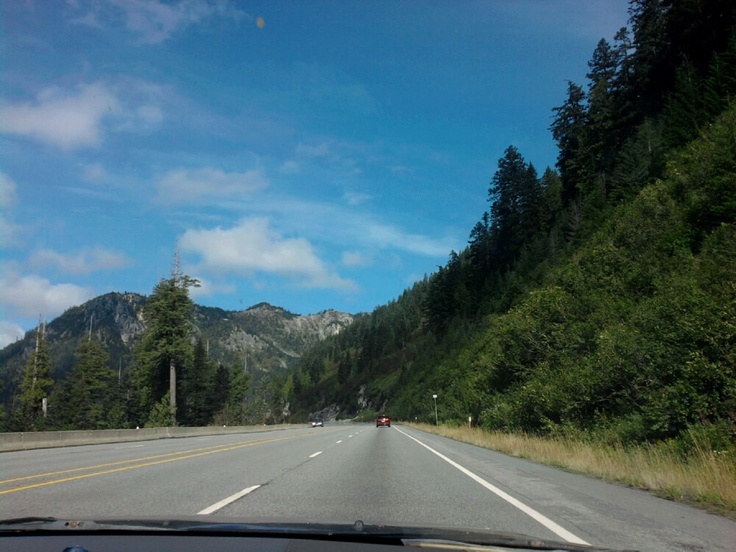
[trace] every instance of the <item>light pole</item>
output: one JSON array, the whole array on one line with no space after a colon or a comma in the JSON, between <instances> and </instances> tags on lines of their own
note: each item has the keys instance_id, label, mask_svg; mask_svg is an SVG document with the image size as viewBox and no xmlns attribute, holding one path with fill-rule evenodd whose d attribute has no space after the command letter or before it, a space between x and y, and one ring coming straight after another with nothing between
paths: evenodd
<instances>
[{"instance_id":1,"label":"light pole","mask_svg":"<svg viewBox=\"0 0 736 552\"><path fill-rule=\"evenodd\" d=\"M437 394L433 394L432 396L434 400L435 417L436 427L438 424L437 405Z\"/></svg>"}]
</instances>

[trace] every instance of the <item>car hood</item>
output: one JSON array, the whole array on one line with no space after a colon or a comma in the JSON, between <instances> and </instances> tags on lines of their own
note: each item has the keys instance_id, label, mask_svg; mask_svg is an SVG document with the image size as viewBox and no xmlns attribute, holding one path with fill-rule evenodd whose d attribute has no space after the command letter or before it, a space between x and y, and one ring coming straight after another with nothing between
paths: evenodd
<instances>
[{"instance_id":1,"label":"car hood","mask_svg":"<svg viewBox=\"0 0 736 552\"><path fill-rule=\"evenodd\" d=\"M574 551L613 550L606 548L598 548L570 543L540 539L521 534L471 529L378 525L364 524L361 520L351 524L339 523L321 523L287 522L280 520L262 520L245 522L241 519L217 516L204 518L198 517L157 518L137 518L69 519L46 517L34 517L0 520L0 536L16 535L85 534L125 533L140 534L161 532L193 535L258 537L321 540L337 542L356 542L433 548L439 546L501 546L511 549L534 550L563 550Z\"/></svg>"}]
</instances>

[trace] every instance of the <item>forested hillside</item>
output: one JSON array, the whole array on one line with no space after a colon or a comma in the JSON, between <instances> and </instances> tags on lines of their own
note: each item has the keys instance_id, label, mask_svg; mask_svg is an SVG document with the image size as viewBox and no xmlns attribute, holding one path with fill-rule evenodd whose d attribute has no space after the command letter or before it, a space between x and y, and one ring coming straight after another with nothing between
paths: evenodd
<instances>
[{"instance_id":1,"label":"forested hillside","mask_svg":"<svg viewBox=\"0 0 736 552\"><path fill-rule=\"evenodd\" d=\"M733 444L736 410L736 4L712 0L672 1L636 0L630 3L630 23L610 41L601 40L590 58L586 84L569 83L567 99L554 110L550 130L560 149L556 166L540 172L512 145L505 151L489 184L487 209L470 232L466 249L450 253L448 263L387 305L357 320L351 327L306 354L283 387L284 398L304 414L334 405L346 416L385 410L395 418L434 421L434 393L440 421L459 423L471 418L480 426L545 433L582 433L616 441L632 442L682 437L687 429L696 425Z\"/></svg>"}]
</instances>

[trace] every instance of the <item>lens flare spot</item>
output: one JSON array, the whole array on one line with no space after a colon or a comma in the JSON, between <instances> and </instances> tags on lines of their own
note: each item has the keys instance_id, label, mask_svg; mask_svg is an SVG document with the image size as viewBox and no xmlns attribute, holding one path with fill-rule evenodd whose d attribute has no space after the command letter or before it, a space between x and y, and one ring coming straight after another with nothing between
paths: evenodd
<instances>
[{"instance_id":1,"label":"lens flare spot","mask_svg":"<svg viewBox=\"0 0 736 552\"><path fill-rule=\"evenodd\" d=\"M260 27L261 29L265 27L265 21L263 17L259 17L256 19L256 23L259 29Z\"/></svg>"}]
</instances>

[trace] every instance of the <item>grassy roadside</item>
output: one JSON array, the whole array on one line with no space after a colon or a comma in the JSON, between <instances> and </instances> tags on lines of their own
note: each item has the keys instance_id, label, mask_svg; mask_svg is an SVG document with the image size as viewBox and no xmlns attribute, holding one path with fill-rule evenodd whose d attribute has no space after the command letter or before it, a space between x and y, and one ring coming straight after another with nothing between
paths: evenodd
<instances>
[{"instance_id":1,"label":"grassy roadside","mask_svg":"<svg viewBox=\"0 0 736 552\"><path fill-rule=\"evenodd\" d=\"M692 456L686 460L665 447L649 446L626 447L595 444L567 438L543 438L520 434L510 434L488 431L476 428L437 426L423 424L407 424L418 429L474 445L595 477L650 491L661 497L697 506L736 520L736 459L732 453L724 453L698 448Z\"/></svg>"}]
</instances>

